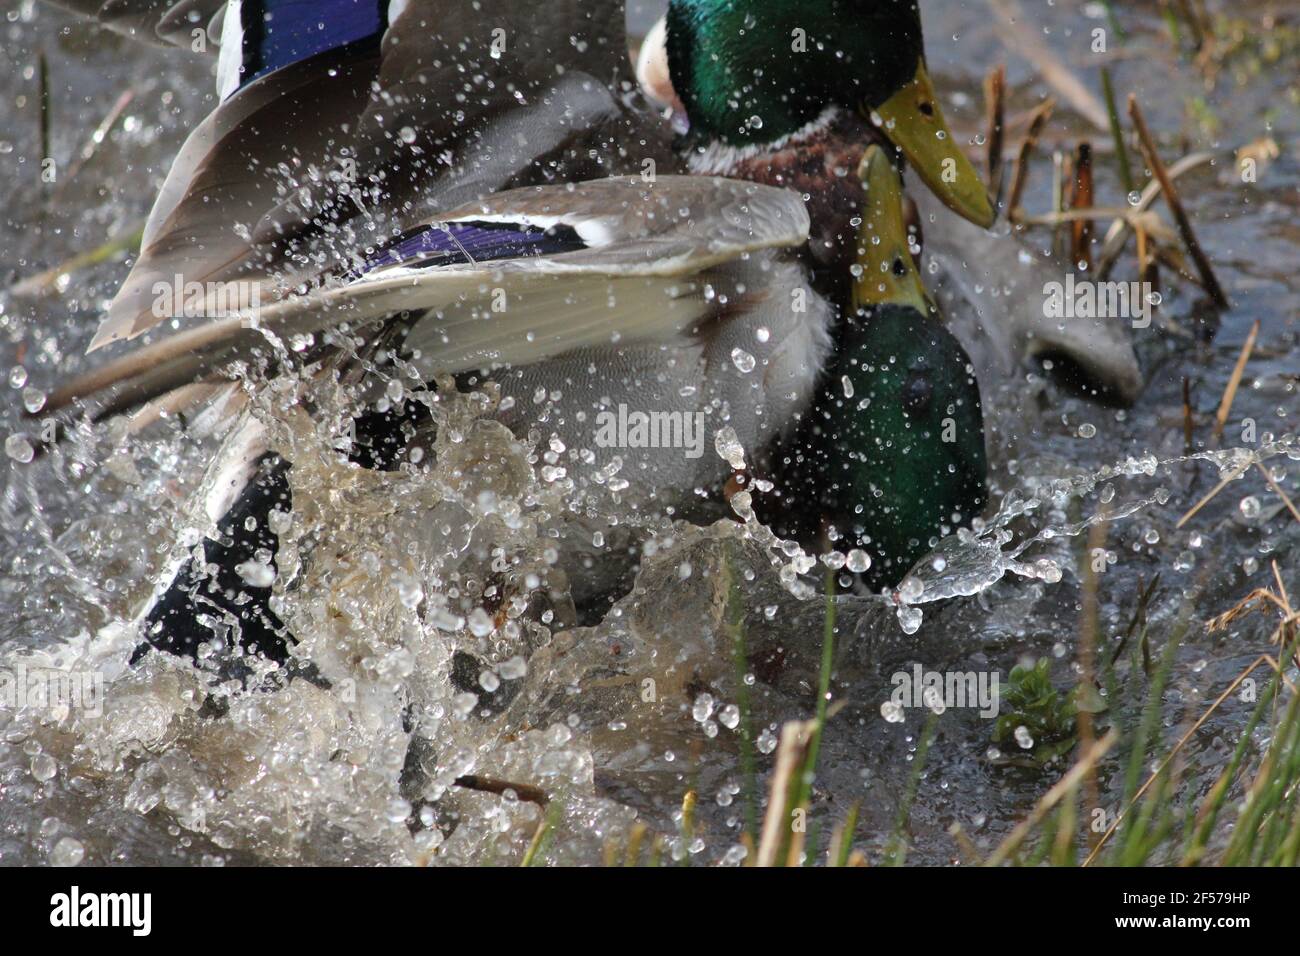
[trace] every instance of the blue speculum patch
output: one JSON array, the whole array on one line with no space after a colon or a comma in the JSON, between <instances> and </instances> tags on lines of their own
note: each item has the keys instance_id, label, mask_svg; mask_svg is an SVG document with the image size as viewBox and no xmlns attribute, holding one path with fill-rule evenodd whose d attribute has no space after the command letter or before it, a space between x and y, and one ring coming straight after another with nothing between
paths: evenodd
<instances>
[{"instance_id":1,"label":"blue speculum patch","mask_svg":"<svg viewBox=\"0 0 1300 956\"><path fill-rule=\"evenodd\" d=\"M362 272L399 264L415 268L433 268L443 266L546 256L588 248L572 228L564 225L544 228L512 223L497 223L478 221L460 221L422 226L398 238L368 260Z\"/></svg>"}]
</instances>

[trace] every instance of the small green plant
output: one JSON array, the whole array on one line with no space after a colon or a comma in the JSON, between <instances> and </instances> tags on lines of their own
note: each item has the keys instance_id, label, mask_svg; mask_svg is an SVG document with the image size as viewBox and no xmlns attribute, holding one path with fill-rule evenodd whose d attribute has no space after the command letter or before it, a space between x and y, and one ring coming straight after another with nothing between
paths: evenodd
<instances>
[{"instance_id":1,"label":"small green plant","mask_svg":"<svg viewBox=\"0 0 1300 956\"><path fill-rule=\"evenodd\" d=\"M1076 718L1081 709L1095 713L1105 708L1098 694L1064 693L1056 689L1050 681L1048 659L1040 658L1033 666L1018 665L1011 671L1007 688L1003 692L1004 711L994 726L993 739L996 743L1014 746L1019 751L1026 751L1035 765L1044 766L1069 752L1077 742ZM1025 732L1032 741L1027 748L1023 742Z\"/></svg>"}]
</instances>

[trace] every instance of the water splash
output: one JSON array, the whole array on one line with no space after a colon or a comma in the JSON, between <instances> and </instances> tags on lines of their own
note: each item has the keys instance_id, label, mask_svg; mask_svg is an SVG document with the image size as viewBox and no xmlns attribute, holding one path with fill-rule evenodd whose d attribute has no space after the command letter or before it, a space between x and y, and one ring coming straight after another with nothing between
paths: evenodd
<instances>
[{"instance_id":1,"label":"water splash","mask_svg":"<svg viewBox=\"0 0 1300 956\"><path fill-rule=\"evenodd\" d=\"M699 528L678 522L635 531L653 535L634 589L593 628L577 628L563 596L561 554L546 530L571 512L574 475L540 476L545 441L521 441L491 418L497 407L491 389L465 396L443 382L436 393L382 386L391 399L426 402L437 424L425 456L388 475L361 470L341 460L336 438L359 398L339 383L292 377L257 393L247 414L265 427L272 445L292 460L293 511L275 519L281 541L274 608L301 641L295 652L321 679L284 681L273 665L254 659L247 682L230 680L210 651L197 667L159 654L128 668L137 637L128 620L87 628L40 651L0 649L0 663L98 674L104 679L103 714L0 705L0 772L26 801L77 808L62 817L110 821L50 838L46 858L99 862L125 852L112 835L155 820L150 847L135 859L267 859L319 862L484 863L520 860L546 811L515 788L539 788L559 804L557 844L575 860L598 858L605 843L625 833L637 817L626 803L599 794L596 772L629 774L643 793L673 792L681 753L697 739L718 750L705 767L732 768L741 725L728 631L731 580L743 581L746 602L789 652L785 621L822 606L818 559L759 522L752 503L771 486L756 480L729 500L737 520ZM981 594L1007 576L1056 582L1064 569L1032 550L1169 500L1163 488L1116 502L1116 487L1129 480L1150 480L1184 461L1207 460L1228 478L1281 454L1300 461L1300 448L1290 436L1255 450L1235 449L1161 461L1147 455L1067 479L1025 479L978 528L947 538L894 591L865 600L895 613L905 634L919 630L927 603ZM99 615L120 617L129 596L99 587L105 555L76 554L40 519L33 526L42 551ZM147 495L159 479L117 434L103 470ZM194 508L177 508L173 519L182 554L204 532ZM772 749L780 697L758 706L757 749ZM34 516L43 508L31 470L16 485ZM720 777L714 806L734 816L734 783ZM1065 520L1066 504L1094 497L1101 506L1086 518ZM853 552L827 563L851 571L867 565L870 556ZM723 435L716 453L743 466L744 450ZM601 531L601 547L634 529L622 519ZM469 779L494 782L494 793L464 787ZM761 626L749 635L762 652ZM401 382L401 365L383 375Z\"/></svg>"},{"instance_id":2,"label":"water splash","mask_svg":"<svg viewBox=\"0 0 1300 956\"><path fill-rule=\"evenodd\" d=\"M1165 488L1115 504L1114 482L1129 479L1154 478L1178 465L1202 460L1215 465L1221 480L1230 481L1243 476L1253 466L1281 456L1300 462L1300 440L1293 434L1263 443L1258 449L1236 448L1208 451L1160 460L1154 455L1132 458L1071 478L1049 480L1034 493L1009 492L994 515L973 530L964 529L940 542L933 554L920 562L888 599L899 605L901 622L905 608L958 597L972 597L987 590L1009 575L1055 583L1061 579L1063 570L1056 560L1046 557L1024 560L1025 553L1038 544L1058 539L1078 537L1102 522L1117 522L1169 501L1170 492ZM1051 513L1062 514L1069 501L1096 497L1102 506L1084 519L1072 522L1056 520ZM1028 523L1028 529L1017 536L1015 526ZM903 625L920 624L914 614Z\"/></svg>"}]
</instances>

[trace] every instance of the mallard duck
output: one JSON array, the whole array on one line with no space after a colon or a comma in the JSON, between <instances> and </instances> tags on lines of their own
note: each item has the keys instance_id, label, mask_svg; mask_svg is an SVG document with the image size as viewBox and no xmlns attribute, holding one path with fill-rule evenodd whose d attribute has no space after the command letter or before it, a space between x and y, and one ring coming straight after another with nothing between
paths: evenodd
<instances>
[{"instance_id":1,"label":"mallard duck","mask_svg":"<svg viewBox=\"0 0 1300 956\"><path fill-rule=\"evenodd\" d=\"M1049 284L1062 271L1008 231L985 231L994 217L982 185L948 132L921 52L919 15L912 3L879 4L853 22L860 32L895 41L888 51L860 42L851 50L871 50L881 73L911 79L891 94L888 82L861 90L840 40L850 19L836 4L796 9L775 1L747 7L708 0L674 0L640 45L637 61L638 83L683 132L691 169L796 188L808 199L813 235L809 250L818 287L841 307L849 297L846 281L865 249L846 240L862 205L862 189L871 177L846 176L868 149L888 138L929 188L914 193L906 225L894 218L877 234L909 238L900 262L910 273L919 253L922 222L933 290L953 325L916 321L916 310L904 304L884 310L898 321L843 322L837 335L836 356L862 355L868 366L881 370L874 388L854 373L858 401L896 384L892 372L919 373L917 366L963 378L971 368L992 388L1005 389L1027 359L1053 360L1059 379L1103 401L1126 406L1134 402L1144 383L1129 338L1118 324L1100 319L1060 323L1043 308ZM951 440L917 444L905 455L899 401L867 411L822 388L818 407L784 449L776 498L764 516L808 542L819 523L838 513L847 538L881 556L866 579L876 584L895 582L941 533L979 513L986 468L978 394L973 391L946 427L933 429ZM751 83L739 81L732 59L711 52L734 47L781 50L789 37L816 48L817 56L777 56ZM811 486L823 509L801 510L779 500L785 491L804 497ZM731 117L719 107L719 88L734 89ZM846 523L840 495L853 500L857 519ZM734 115L757 118L736 127ZM851 315L860 314L857 285ZM971 386L952 382L953 395ZM945 216L940 204L962 215Z\"/></svg>"},{"instance_id":2,"label":"mallard duck","mask_svg":"<svg viewBox=\"0 0 1300 956\"><path fill-rule=\"evenodd\" d=\"M808 198L813 225L812 256L819 262L852 261L852 222L861 204L859 179L850 175L868 145L888 137L930 189L915 190L908 199L918 204L916 246L923 242L930 267L927 282L971 348L982 377L1005 379L1028 358L1050 358L1078 373L1070 382L1111 403L1130 406L1144 386L1129 338L1115 322L1079 320L1066 324L1047 316L1045 286L1070 267L1047 259L1008 230L987 231L993 216L982 185L948 131L921 53L919 15L911 2L873 4L870 10L841 11L841 4L793 5L770 0L740 6L711 0L674 0L640 45L636 72L642 91L684 130L692 169L796 188ZM773 50L772 62L754 84L738 84L737 114L763 118L736 130L711 105L720 102L713 90L732 82L728 58L699 53L738 44ZM849 50L869 52L896 79L915 69L912 80L890 94L891 83L865 87L861 99L825 90L855 89ZM815 50L815 54L778 55L796 41ZM823 282L843 281L846 269L819 270ZM840 39L848 30L860 38L851 45ZM862 43L863 34L883 39L879 44ZM961 219L945 215L940 204L960 213Z\"/></svg>"},{"instance_id":3,"label":"mallard duck","mask_svg":"<svg viewBox=\"0 0 1300 956\"><path fill-rule=\"evenodd\" d=\"M246 1L224 9L222 103L189 140L163 187L138 260L91 348L148 334L167 322L177 330L50 396L49 410L88 400L95 417L145 407L143 417L201 399L230 415L244 394L225 384L229 366L290 365L338 376L383 350L403 350L426 383L449 373L469 388L490 377L514 405L502 418L519 435L541 426L565 448L590 452L573 490L647 519L687 515L730 471L717 455L677 456L618 448L629 484L617 491L598 479L615 452L593 446L589 415L624 405L706 419L709 436L725 423L739 446L759 452L785 446L808 410L820 421L866 410L863 435L897 427L899 447L942 437L915 428L920 384L895 389L874 335L911 361L947 338L911 299L887 309L892 294L857 290L858 304L875 306L871 323L851 315L849 267L876 269L871 253L856 262L863 191L855 171L872 141L910 158L943 201L981 224L993 215L977 175L952 144L924 73L919 19L911 3L879 4L870 17L851 16L836 2L792 4L676 2L669 48L695 81L681 86L694 123L684 163L694 175L676 177L671 133L635 106L624 64L620 3L555 4L546 9L551 31L520 10L485 19L477 3L381 3L379 18L337 33L315 8L304 26L296 7ZM266 602L271 587L238 572L260 548L275 553L266 511L288 498L285 468L256 421L245 417L220 456L207 513L218 529L206 561L183 560L145 614L151 644L189 653L211 634L200 618L216 609L241 626L242 642L283 657L285 635ZM935 476L956 483L953 512L968 520L984 463L976 398L958 347L943 354L956 365L928 379L936 409L961 408L969 467ZM879 539L902 542L880 565L898 568L934 533L933 515L909 507L916 488L890 480L889 456L857 458L863 479L838 486L852 491L873 486L880 520L911 522ZM362 466L395 468L426 419L416 402L360 417L350 457ZM176 274L204 285L191 311L210 314L219 297L210 284L237 280L255 289L258 312L197 322L149 307ZM836 76L787 103L770 78L792 31L804 31L802 76ZM909 248L896 208L896 179L865 219L891 250ZM609 587L588 550L578 549L571 579L579 599ZM874 530L843 518L853 505L822 495L818 506L865 543ZM876 398L861 410L824 398L847 378ZM853 430L822 429L809 438L836 454ZM871 183L887 182L885 156L864 166ZM355 180L328 167L344 153L360 170ZM728 83L760 78L739 100L725 93ZM321 124L318 109L325 100L342 122ZM728 42L728 31L750 29L748 44ZM731 19L745 7L761 31ZM590 180L591 173L624 172L624 178ZM887 267L915 270L908 254ZM808 187L811 203L782 187ZM891 424L886 405L905 403ZM788 457L805 465L821 454ZM752 180L717 179L715 170Z\"/></svg>"},{"instance_id":4,"label":"mallard duck","mask_svg":"<svg viewBox=\"0 0 1300 956\"><path fill-rule=\"evenodd\" d=\"M926 68L920 12L913 0L881 0L867 4L835 0L812 3L775 0L734 3L723 0L671 0L663 28L655 34L640 60L643 84L651 61L667 65L673 99L681 104L688 124L686 160L692 172L727 176L791 188L807 196L814 232L809 251L819 265L846 266L855 259L851 221L862 207L862 186L854 172L871 143L890 143L932 191L952 209L982 228L992 225L995 215L983 182L951 135ZM662 41L665 53L656 59L654 47Z\"/></svg>"}]
</instances>

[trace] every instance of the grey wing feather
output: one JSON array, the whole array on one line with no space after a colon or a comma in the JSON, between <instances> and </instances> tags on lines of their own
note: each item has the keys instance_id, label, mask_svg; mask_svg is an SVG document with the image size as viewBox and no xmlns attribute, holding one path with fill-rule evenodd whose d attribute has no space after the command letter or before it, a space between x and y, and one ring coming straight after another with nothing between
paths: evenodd
<instances>
[{"instance_id":1,"label":"grey wing feather","mask_svg":"<svg viewBox=\"0 0 1300 956\"><path fill-rule=\"evenodd\" d=\"M267 208L304 189L330 189L343 168L333 152L348 120L367 102L374 63L354 62L327 79L321 76L320 62L292 67L263 79L226 102L191 134L168 175L149 218L138 259L91 344L91 350L145 333L163 319L152 308L158 282L171 286L179 274L187 282L223 281L265 271L274 252L258 245L249 237L253 227L265 216ZM321 121L338 109L341 119Z\"/></svg>"}]
</instances>

